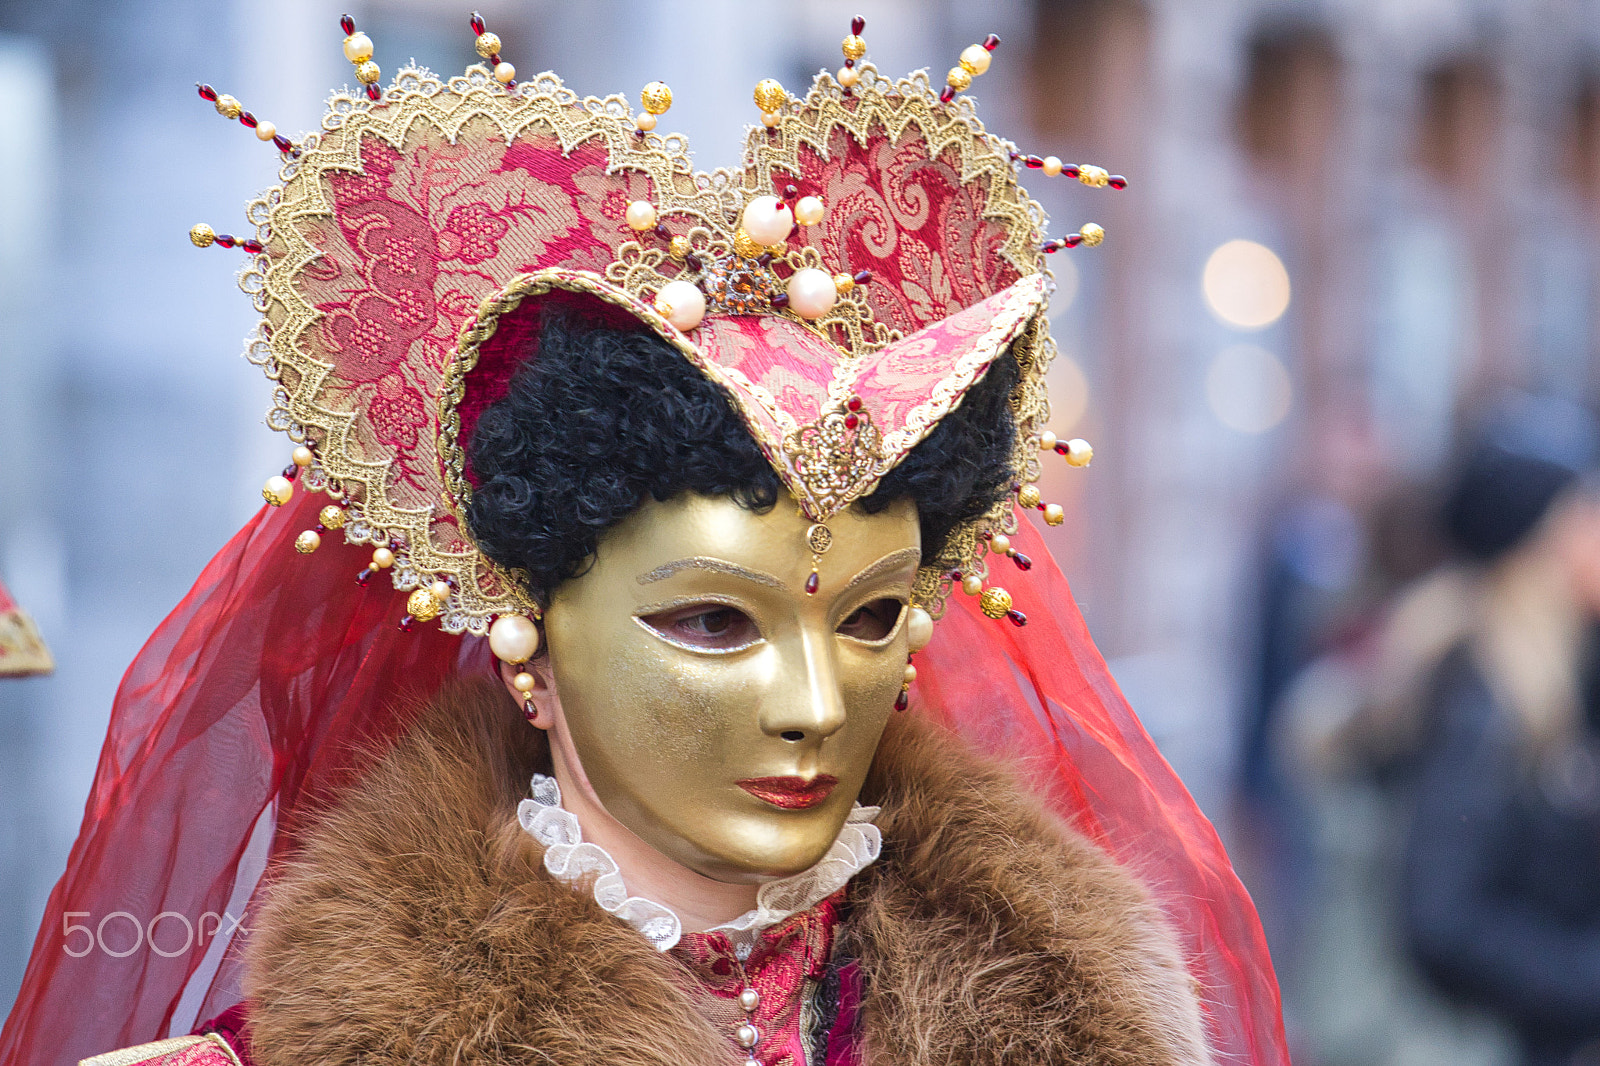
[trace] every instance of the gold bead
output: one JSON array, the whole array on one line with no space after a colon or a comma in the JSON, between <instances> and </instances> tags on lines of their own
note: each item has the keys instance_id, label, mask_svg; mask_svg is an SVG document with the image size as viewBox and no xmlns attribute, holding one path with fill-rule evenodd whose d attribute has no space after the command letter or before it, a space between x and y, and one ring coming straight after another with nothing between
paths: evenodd
<instances>
[{"instance_id":1,"label":"gold bead","mask_svg":"<svg viewBox=\"0 0 1600 1066\"><path fill-rule=\"evenodd\" d=\"M229 119L237 119L243 111L243 107L237 99L227 94L221 94L214 103L215 108L218 113Z\"/></svg>"},{"instance_id":2,"label":"gold bead","mask_svg":"<svg viewBox=\"0 0 1600 1066\"><path fill-rule=\"evenodd\" d=\"M760 81L756 86L754 92L754 100L759 109L765 112L775 112L781 109L787 101L787 94L780 82L771 78Z\"/></svg>"},{"instance_id":3,"label":"gold bead","mask_svg":"<svg viewBox=\"0 0 1600 1066\"><path fill-rule=\"evenodd\" d=\"M963 67L958 66L950 69L947 75L947 84L958 92L963 92L969 88L972 82L972 74Z\"/></svg>"},{"instance_id":4,"label":"gold bead","mask_svg":"<svg viewBox=\"0 0 1600 1066\"><path fill-rule=\"evenodd\" d=\"M837 292L841 295L847 294L856 286L852 275L843 271L833 276L833 281Z\"/></svg>"},{"instance_id":5,"label":"gold bead","mask_svg":"<svg viewBox=\"0 0 1600 1066\"><path fill-rule=\"evenodd\" d=\"M744 258L751 259L759 257L764 249L742 227L736 230L734 238L734 249L737 255Z\"/></svg>"},{"instance_id":6,"label":"gold bead","mask_svg":"<svg viewBox=\"0 0 1600 1066\"><path fill-rule=\"evenodd\" d=\"M367 60L358 64L355 69L355 75L358 81L366 85L374 84L381 79L381 68L374 62Z\"/></svg>"},{"instance_id":7,"label":"gold bead","mask_svg":"<svg viewBox=\"0 0 1600 1066\"><path fill-rule=\"evenodd\" d=\"M1078 179L1081 183L1093 187L1106 187L1109 180L1109 172L1099 166L1084 164L1079 167Z\"/></svg>"},{"instance_id":8,"label":"gold bead","mask_svg":"<svg viewBox=\"0 0 1600 1066\"><path fill-rule=\"evenodd\" d=\"M861 36L852 34L843 39L841 46L842 51L845 57L850 60L859 60L864 56L867 50L867 44Z\"/></svg>"},{"instance_id":9,"label":"gold bead","mask_svg":"<svg viewBox=\"0 0 1600 1066\"><path fill-rule=\"evenodd\" d=\"M1011 595L1003 588L993 586L983 589L980 598L980 608L987 617L995 619L1003 618L1011 608L1013 601Z\"/></svg>"},{"instance_id":10,"label":"gold bead","mask_svg":"<svg viewBox=\"0 0 1600 1066\"><path fill-rule=\"evenodd\" d=\"M967 595L976 596L980 594L983 590L982 579L976 575L967 575L962 580L962 589Z\"/></svg>"},{"instance_id":11,"label":"gold bead","mask_svg":"<svg viewBox=\"0 0 1600 1066\"><path fill-rule=\"evenodd\" d=\"M344 509L336 505L331 504L322 508L319 514L319 522L328 529L339 529L345 525L346 517Z\"/></svg>"},{"instance_id":12,"label":"gold bead","mask_svg":"<svg viewBox=\"0 0 1600 1066\"><path fill-rule=\"evenodd\" d=\"M1066 460L1069 465L1080 468L1089 466L1093 457L1093 448L1087 441L1081 438L1075 438L1067 442L1068 450L1065 455Z\"/></svg>"},{"instance_id":13,"label":"gold bead","mask_svg":"<svg viewBox=\"0 0 1600 1066\"><path fill-rule=\"evenodd\" d=\"M1025 509L1035 509L1042 501L1042 494L1035 484L1024 484L1017 494L1018 504Z\"/></svg>"},{"instance_id":14,"label":"gold bead","mask_svg":"<svg viewBox=\"0 0 1600 1066\"><path fill-rule=\"evenodd\" d=\"M1100 225L1091 222L1082 225L1079 232L1082 239L1082 245L1086 247L1094 247L1099 245L1105 240L1105 231Z\"/></svg>"},{"instance_id":15,"label":"gold bead","mask_svg":"<svg viewBox=\"0 0 1600 1066\"><path fill-rule=\"evenodd\" d=\"M788 248L786 244L779 243L767 246L766 252L774 257L774 259L783 259L788 253Z\"/></svg>"},{"instance_id":16,"label":"gold bead","mask_svg":"<svg viewBox=\"0 0 1600 1066\"><path fill-rule=\"evenodd\" d=\"M293 484L286 478L281 475L275 475L267 479L263 487L262 494L267 503L273 506L283 506L292 498L294 489Z\"/></svg>"},{"instance_id":17,"label":"gold bead","mask_svg":"<svg viewBox=\"0 0 1600 1066\"><path fill-rule=\"evenodd\" d=\"M500 53L502 43L497 34L490 32L485 32L476 37L475 48L480 57L487 59Z\"/></svg>"},{"instance_id":18,"label":"gold bead","mask_svg":"<svg viewBox=\"0 0 1600 1066\"><path fill-rule=\"evenodd\" d=\"M661 81L653 81L643 88L640 95L641 102L645 110L652 115L660 115L669 110L673 100L672 92L669 86Z\"/></svg>"},{"instance_id":19,"label":"gold bead","mask_svg":"<svg viewBox=\"0 0 1600 1066\"><path fill-rule=\"evenodd\" d=\"M215 231L206 223L196 223L189 232L190 241L197 247L204 248L214 243L215 237Z\"/></svg>"},{"instance_id":20,"label":"gold bead","mask_svg":"<svg viewBox=\"0 0 1600 1066\"><path fill-rule=\"evenodd\" d=\"M1058 526L1062 525L1065 519L1065 513L1063 508L1057 504L1048 504L1044 511L1044 518L1047 524L1051 526Z\"/></svg>"},{"instance_id":21,"label":"gold bead","mask_svg":"<svg viewBox=\"0 0 1600 1066\"><path fill-rule=\"evenodd\" d=\"M673 237L669 243L669 252L675 259L682 260L686 258L692 250L691 242L686 236L678 235Z\"/></svg>"},{"instance_id":22,"label":"gold bead","mask_svg":"<svg viewBox=\"0 0 1600 1066\"><path fill-rule=\"evenodd\" d=\"M394 551L386 547L379 547L374 550L371 562L374 568L383 569L391 567L395 561Z\"/></svg>"},{"instance_id":23,"label":"gold bead","mask_svg":"<svg viewBox=\"0 0 1600 1066\"><path fill-rule=\"evenodd\" d=\"M321 537L313 530L304 530L296 538L294 545L296 551L303 554L309 554L316 551L320 545Z\"/></svg>"},{"instance_id":24,"label":"gold bead","mask_svg":"<svg viewBox=\"0 0 1600 1066\"><path fill-rule=\"evenodd\" d=\"M420 621L426 622L438 616L439 612L439 603L426 588L420 588L413 591L407 599L407 610L410 615Z\"/></svg>"}]
</instances>

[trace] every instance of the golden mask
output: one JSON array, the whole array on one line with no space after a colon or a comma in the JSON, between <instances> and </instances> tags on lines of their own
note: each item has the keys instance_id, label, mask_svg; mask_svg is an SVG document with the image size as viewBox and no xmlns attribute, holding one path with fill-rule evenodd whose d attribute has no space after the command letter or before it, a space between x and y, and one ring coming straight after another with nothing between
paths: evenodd
<instances>
[{"instance_id":1,"label":"golden mask","mask_svg":"<svg viewBox=\"0 0 1600 1066\"><path fill-rule=\"evenodd\" d=\"M649 501L603 536L589 570L557 587L543 620L560 715L554 744L575 751L587 783L607 813L661 854L704 876L725 882L753 883L798 873L819 861L838 835L861 787L902 683L908 651L908 607L921 549L915 505L906 499L873 516L854 506L829 520L832 539L825 554L814 555L807 536L811 523L783 504L761 515L727 498L687 493L666 502ZM806 592L815 565L817 592Z\"/></svg>"}]
</instances>

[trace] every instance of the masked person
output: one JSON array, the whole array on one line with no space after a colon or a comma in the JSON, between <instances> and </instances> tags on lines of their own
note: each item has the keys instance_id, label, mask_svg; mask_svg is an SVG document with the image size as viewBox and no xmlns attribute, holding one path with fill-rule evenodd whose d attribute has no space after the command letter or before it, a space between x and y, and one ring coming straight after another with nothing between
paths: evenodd
<instances>
[{"instance_id":1,"label":"masked person","mask_svg":"<svg viewBox=\"0 0 1600 1066\"><path fill-rule=\"evenodd\" d=\"M579 100L550 74L521 83L475 16L482 66L447 82L410 68L383 90L371 42L346 19L346 51L366 92L336 97L321 134L282 143L284 183L250 207L259 235L245 242L197 226L195 243L242 244L255 256L243 282L265 317L250 354L277 384L272 422L295 439L294 467L265 486L269 507L225 549L135 663L121 691L88 815L0 1048L7 1062L67 1062L129 1044L100 1063L509 1062L795 1066L1012 1062L1285 1063L1276 991L1255 916L1213 833L1122 701L1023 510L1062 520L1034 486L1042 458L1086 465L1089 448L1046 429L1046 251L1100 241L1099 227L1048 242L1016 171L1035 162L985 132L961 91L988 67L994 39L967 49L939 92L922 75L892 83L864 62L860 20L844 43L846 66L797 99L769 80L741 170L696 175L679 139L653 133L671 92L652 82L634 116L621 98ZM146 951L100 950L113 909L149 938ZM1120 177L1037 159L1047 177L1121 188ZM201 88L226 116L242 118L238 102Z\"/></svg>"}]
</instances>

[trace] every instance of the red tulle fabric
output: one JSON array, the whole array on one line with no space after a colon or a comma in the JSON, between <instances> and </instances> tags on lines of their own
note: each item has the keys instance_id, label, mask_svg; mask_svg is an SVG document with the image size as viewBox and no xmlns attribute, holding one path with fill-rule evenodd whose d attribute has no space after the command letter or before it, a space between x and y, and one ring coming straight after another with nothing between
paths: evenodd
<instances>
[{"instance_id":1,"label":"red tulle fabric","mask_svg":"<svg viewBox=\"0 0 1600 1066\"><path fill-rule=\"evenodd\" d=\"M120 688L79 838L48 904L16 1005L0 1035L0 1062L10 1066L68 1066L90 1055L187 1031L239 999L239 950L250 926L249 908L221 960L215 937L184 950L184 918L210 931L233 901L251 899L268 832L273 856L292 850L298 828L403 732L417 703L456 673L491 669L482 640L443 636L432 624L400 632L405 597L379 572L364 589L354 582L370 551L327 536L315 555L295 554L294 535L313 524L320 497L299 492L289 506L261 511L221 552L136 658ZM1034 569L1004 581L1031 622L1024 629L986 619L958 592L930 647L919 655L912 713L934 714L984 748L1025 758L1061 813L1146 880L1179 930L1204 994L1210 1036L1219 1061L1276 1066L1287 1064L1277 988L1255 912L1211 827L1143 730L1104 666L1060 573L1027 523L1014 542L1035 560ZM134 921L145 931L154 926L156 943L132 950Z\"/></svg>"}]
</instances>

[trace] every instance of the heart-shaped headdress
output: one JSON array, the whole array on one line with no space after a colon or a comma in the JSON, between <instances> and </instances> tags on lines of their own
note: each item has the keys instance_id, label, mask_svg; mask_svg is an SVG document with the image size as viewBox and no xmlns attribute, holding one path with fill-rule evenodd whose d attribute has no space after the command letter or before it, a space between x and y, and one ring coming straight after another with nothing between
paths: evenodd
<instances>
[{"instance_id":1,"label":"heart-shaped headdress","mask_svg":"<svg viewBox=\"0 0 1600 1066\"><path fill-rule=\"evenodd\" d=\"M1016 181L1023 166L1097 185L1124 185L1101 169L1024 155L986 131L961 90L986 69L997 38L970 47L938 91L923 72L892 83L865 62L860 19L844 42L845 67L819 76L802 99L765 80L754 95L764 117L748 138L741 168L694 172L684 137L653 132L672 95L660 82L645 87L638 115L621 96L579 99L549 72L521 82L475 14L481 65L447 81L408 67L381 91L372 42L345 17L345 51L366 91L334 95L320 131L296 144L205 85L200 94L282 152L281 183L248 207L258 234L246 240L195 227L195 243L243 247L255 256L242 281L264 317L248 352L277 384L269 422L296 440L295 463L263 490L269 502L284 503L297 482L332 499L296 546L310 552L331 529L374 548L373 566L411 594L407 623L437 619L448 632L485 632L496 616L539 614L520 581L477 552L463 515L474 485L463 447L482 409L502 396L550 301L584 303L592 316L654 330L725 391L814 528L813 547L826 551L826 520L871 490L952 409L997 356L1010 350L1022 372L1012 403L1019 429L1014 497L956 532L943 556L922 567L914 597L936 616L953 580L982 598L986 614L1021 621L1004 590L984 585L988 556L1008 549L1016 502L1062 517L1035 489L1041 447L1083 466L1088 446L1049 434L1043 375L1054 350L1047 329L1045 252L1101 240L1098 226L1060 240L1045 240L1043 214Z\"/></svg>"}]
</instances>

